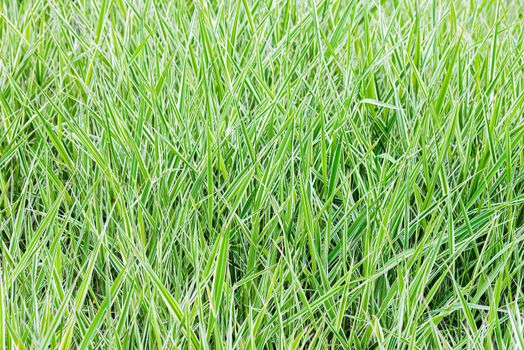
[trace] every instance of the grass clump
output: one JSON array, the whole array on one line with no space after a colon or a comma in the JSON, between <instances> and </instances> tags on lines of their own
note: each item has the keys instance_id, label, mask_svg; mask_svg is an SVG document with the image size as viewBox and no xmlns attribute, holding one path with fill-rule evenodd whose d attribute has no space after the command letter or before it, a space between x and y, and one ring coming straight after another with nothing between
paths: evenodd
<instances>
[{"instance_id":1,"label":"grass clump","mask_svg":"<svg viewBox=\"0 0 524 350\"><path fill-rule=\"evenodd\" d=\"M79 0L10 0L0 3L0 228L1 239L0 349L60 348L219 349L239 348L456 349L521 349L524 345L524 226L524 117L524 4L520 1L365 1L231 0L223 1Z\"/></svg>"}]
</instances>

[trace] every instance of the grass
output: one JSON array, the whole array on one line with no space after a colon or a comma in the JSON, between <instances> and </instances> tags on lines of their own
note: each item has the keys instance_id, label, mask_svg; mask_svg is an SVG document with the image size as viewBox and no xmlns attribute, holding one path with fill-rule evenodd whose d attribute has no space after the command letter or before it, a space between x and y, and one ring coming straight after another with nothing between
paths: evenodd
<instances>
[{"instance_id":1,"label":"grass","mask_svg":"<svg viewBox=\"0 0 524 350\"><path fill-rule=\"evenodd\" d=\"M524 349L524 2L515 0L453 1L202 0L165 2L146 0L4 0L0 5L0 349L134 348L143 349L315 348L378 349Z\"/></svg>"}]
</instances>

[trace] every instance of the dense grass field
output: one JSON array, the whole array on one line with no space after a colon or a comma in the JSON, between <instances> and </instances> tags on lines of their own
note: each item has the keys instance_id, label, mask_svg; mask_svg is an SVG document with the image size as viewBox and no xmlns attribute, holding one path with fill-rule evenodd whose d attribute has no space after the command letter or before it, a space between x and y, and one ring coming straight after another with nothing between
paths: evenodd
<instances>
[{"instance_id":1,"label":"dense grass field","mask_svg":"<svg viewBox=\"0 0 524 350\"><path fill-rule=\"evenodd\" d=\"M0 5L0 349L524 349L524 1L455 1L201 0L155 1L151 0L4 0Z\"/></svg>"}]
</instances>

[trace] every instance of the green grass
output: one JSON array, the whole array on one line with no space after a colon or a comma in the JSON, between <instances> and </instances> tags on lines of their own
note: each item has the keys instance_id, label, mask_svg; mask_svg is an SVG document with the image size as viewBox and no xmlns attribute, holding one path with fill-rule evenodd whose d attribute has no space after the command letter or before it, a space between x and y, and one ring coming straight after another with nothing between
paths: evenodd
<instances>
[{"instance_id":1,"label":"green grass","mask_svg":"<svg viewBox=\"0 0 524 350\"><path fill-rule=\"evenodd\" d=\"M169 2L146 0L4 0L0 5L0 349L129 349L306 349L524 349L524 1L455 1L181 0Z\"/></svg>"}]
</instances>

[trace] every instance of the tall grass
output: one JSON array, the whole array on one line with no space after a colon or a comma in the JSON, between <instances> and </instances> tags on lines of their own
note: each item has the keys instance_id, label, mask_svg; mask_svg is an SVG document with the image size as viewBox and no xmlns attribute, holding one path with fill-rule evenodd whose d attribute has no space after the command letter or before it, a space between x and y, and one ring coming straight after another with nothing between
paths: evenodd
<instances>
[{"instance_id":1,"label":"tall grass","mask_svg":"<svg viewBox=\"0 0 524 350\"><path fill-rule=\"evenodd\" d=\"M134 348L141 349L300 349L304 348L389 349L524 349L524 2L516 0L453 1L239 0L214 1L90 0L4 0L0 5L0 349Z\"/></svg>"}]
</instances>

